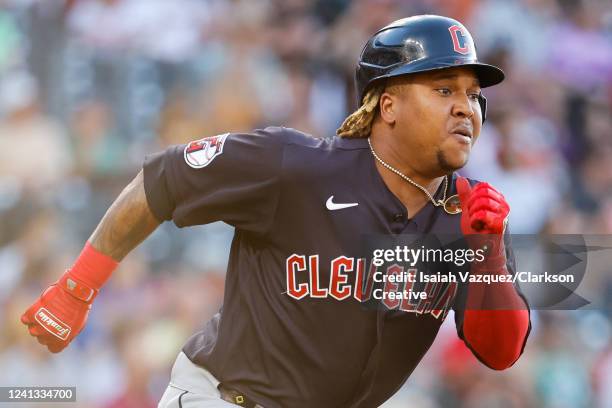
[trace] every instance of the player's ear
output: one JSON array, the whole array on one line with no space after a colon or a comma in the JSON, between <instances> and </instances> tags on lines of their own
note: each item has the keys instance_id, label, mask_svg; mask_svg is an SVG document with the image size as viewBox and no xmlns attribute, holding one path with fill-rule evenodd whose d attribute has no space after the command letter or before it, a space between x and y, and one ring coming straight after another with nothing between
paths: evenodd
<instances>
[{"instance_id":1,"label":"player's ear","mask_svg":"<svg viewBox=\"0 0 612 408\"><path fill-rule=\"evenodd\" d=\"M379 104L380 117L383 121L389 125L394 125L396 120L397 100L397 95L387 92L383 92L380 97Z\"/></svg>"}]
</instances>

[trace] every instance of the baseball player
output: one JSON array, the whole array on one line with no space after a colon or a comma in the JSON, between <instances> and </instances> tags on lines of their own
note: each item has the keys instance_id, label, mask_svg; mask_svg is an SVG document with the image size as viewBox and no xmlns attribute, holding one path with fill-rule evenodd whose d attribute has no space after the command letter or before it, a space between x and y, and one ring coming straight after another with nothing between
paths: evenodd
<instances>
[{"instance_id":1,"label":"baseball player","mask_svg":"<svg viewBox=\"0 0 612 408\"><path fill-rule=\"evenodd\" d=\"M180 227L223 221L235 227L227 273L222 310L186 342L173 367L170 382L158 407L377 407L394 394L408 378L431 345L450 308L454 308L458 334L481 362L497 371L511 366L522 353L530 328L528 305L510 282L496 285L439 283L426 286L427 299L387 300L377 308L363 307L372 294L367 275L375 269L362 257L360 237L373 234L448 233L466 236L470 247L487 249L486 269L473 262L470 274L506 277L514 273L513 255L504 234L509 208L502 194L487 183L465 180L455 172L465 165L485 119L486 101L480 89L500 83L505 76L499 68L478 62L472 36L460 22L442 16L424 15L397 20L379 31L366 43L357 66L356 81L361 106L343 122L335 138L317 139L293 129L280 127L211 136L147 157L142 170L117 198L89 239L73 266L42 294L21 318L31 334L52 352L61 352L84 327L91 305L119 262L164 221L171 220ZM481 308L461 306L485 303L505 306Z\"/></svg>"}]
</instances>

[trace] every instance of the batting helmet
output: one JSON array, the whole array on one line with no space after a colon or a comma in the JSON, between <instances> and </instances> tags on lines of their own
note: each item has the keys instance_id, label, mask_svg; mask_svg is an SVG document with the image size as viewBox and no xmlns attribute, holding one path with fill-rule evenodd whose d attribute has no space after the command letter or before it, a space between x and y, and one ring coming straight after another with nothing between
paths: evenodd
<instances>
[{"instance_id":1,"label":"batting helmet","mask_svg":"<svg viewBox=\"0 0 612 408\"><path fill-rule=\"evenodd\" d=\"M362 51L356 70L356 87L360 105L365 94L371 85L383 79L402 75L461 66L468 66L473 68L482 88L498 84L504 79L504 72L499 68L491 65L478 62L475 46L471 35L461 23L451 18L433 15L420 15L397 20L378 31L368 41ZM483 121L486 117L486 98L481 95L480 99Z\"/></svg>"}]
</instances>

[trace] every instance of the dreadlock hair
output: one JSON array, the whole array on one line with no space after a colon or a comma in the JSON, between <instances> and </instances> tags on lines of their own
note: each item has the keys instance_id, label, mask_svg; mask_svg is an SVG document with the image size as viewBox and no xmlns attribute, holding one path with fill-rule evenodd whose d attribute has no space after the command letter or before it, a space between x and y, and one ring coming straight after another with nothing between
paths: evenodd
<instances>
[{"instance_id":1,"label":"dreadlock hair","mask_svg":"<svg viewBox=\"0 0 612 408\"><path fill-rule=\"evenodd\" d=\"M376 114L377 108L381 95L385 88L384 82L382 83L376 84L370 88L363 98L363 103L359 108L345 119L341 126L337 129L336 133L339 137L348 138L364 138L369 136L373 120Z\"/></svg>"}]
</instances>

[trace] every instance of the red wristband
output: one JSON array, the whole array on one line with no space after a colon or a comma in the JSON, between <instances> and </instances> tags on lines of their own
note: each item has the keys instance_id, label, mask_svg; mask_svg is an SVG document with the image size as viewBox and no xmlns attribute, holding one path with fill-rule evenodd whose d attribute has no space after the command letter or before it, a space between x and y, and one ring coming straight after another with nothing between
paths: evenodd
<instances>
[{"instance_id":1,"label":"red wristband","mask_svg":"<svg viewBox=\"0 0 612 408\"><path fill-rule=\"evenodd\" d=\"M92 302L99 290L110 277L117 266L119 262L96 250L88 241L73 266L60 278L58 283L69 293L78 299L88 303Z\"/></svg>"}]
</instances>

